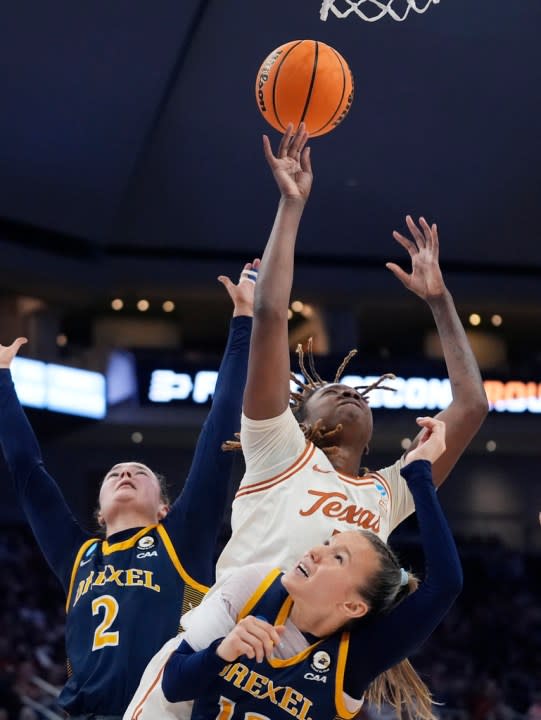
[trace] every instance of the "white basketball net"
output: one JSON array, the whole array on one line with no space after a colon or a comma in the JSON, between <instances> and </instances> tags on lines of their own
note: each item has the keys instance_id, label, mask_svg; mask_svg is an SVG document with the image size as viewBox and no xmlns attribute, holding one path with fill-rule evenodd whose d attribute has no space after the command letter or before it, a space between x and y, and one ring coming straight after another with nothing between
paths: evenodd
<instances>
[{"instance_id":1,"label":"white basketball net","mask_svg":"<svg viewBox=\"0 0 541 720\"><path fill-rule=\"evenodd\" d=\"M421 14L427 11L432 4L439 4L440 0L323 0L320 12L321 21L326 21L330 10L339 19L345 18L352 14L356 14L361 19L368 22L375 22L388 14L394 20L400 22L405 20L411 11ZM334 3L341 3L343 9L338 8ZM364 5L366 10L372 10L369 14L362 10Z\"/></svg>"}]
</instances>

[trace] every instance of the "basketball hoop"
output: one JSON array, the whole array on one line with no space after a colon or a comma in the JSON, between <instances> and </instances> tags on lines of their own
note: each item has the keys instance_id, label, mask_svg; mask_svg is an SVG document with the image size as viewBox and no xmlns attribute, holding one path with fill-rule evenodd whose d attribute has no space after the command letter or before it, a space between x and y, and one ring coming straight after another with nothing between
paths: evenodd
<instances>
[{"instance_id":1,"label":"basketball hoop","mask_svg":"<svg viewBox=\"0 0 541 720\"><path fill-rule=\"evenodd\" d=\"M368 22L375 22L388 14L394 20L400 22L404 21L412 10L420 15L427 11L432 4L439 4L440 0L323 0L320 12L320 17L322 21L326 21L330 10L337 18L343 19L352 14L356 14L361 19ZM342 2L344 9L340 10L334 3ZM372 12L368 14L363 10L363 6L366 6L366 10L370 9Z\"/></svg>"}]
</instances>

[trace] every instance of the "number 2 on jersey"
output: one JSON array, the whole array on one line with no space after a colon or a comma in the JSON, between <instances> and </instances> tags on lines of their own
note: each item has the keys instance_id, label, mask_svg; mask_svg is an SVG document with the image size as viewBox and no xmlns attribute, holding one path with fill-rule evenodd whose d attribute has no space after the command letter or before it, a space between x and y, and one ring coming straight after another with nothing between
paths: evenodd
<instances>
[{"instance_id":1,"label":"number 2 on jersey","mask_svg":"<svg viewBox=\"0 0 541 720\"><path fill-rule=\"evenodd\" d=\"M220 705L220 713L215 720L231 720L235 710L235 703L221 695L219 703ZM255 713L250 712L244 714L244 720L270 720L268 717Z\"/></svg>"},{"instance_id":2,"label":"number 2 on jersey","mask_svg":"<svg viewBox=\"0 0 541 720\"><path fill-rule=\"evenodd\" d=\"M93 616L98 615L101 609L104 608L104 615L103 619L95 630L92 651L101 649L107 646L117 646L119 643L119 631L108 631L116 618L119 608L117 600L113 597L109 595L104 595L93 599L91 607Z\"/></svg>"}]
</instances>

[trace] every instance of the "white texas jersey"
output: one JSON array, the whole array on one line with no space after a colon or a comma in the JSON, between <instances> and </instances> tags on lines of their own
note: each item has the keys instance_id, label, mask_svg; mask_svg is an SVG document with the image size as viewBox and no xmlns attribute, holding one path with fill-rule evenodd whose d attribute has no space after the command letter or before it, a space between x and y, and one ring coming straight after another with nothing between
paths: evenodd
<instances>
[{"instance_id":1,"label":"white texas jersey","mask_svg":"<svg viewBox=\"0 0 541 720\"><path fill-rule=\"evenodd\" d=\"M188 701L176 703L170 703L166 700L161 688L161 681L166 663L170 656L179 646L183 638L182 633L165 643L162 647L148 663L135 694L123 716L123 720L190 720L192 712L193 701Z\"/></svg>"},{"instance_id":2,"label":"white texas jersey","mask_svg":"<svg viewBox=\"0 0 541 720\"><path fill-rule=\"evenodd\" d=\"M400 472L403 459L390 466L360 477L353 477L336 471L323 451L308 442L289 408L277 418L256 421L242 416L241 441L247 469L232 506L232 536L219 558L216 570L217 585L233 570L249 564L265 562L286 570L293 566L308 549L323 542L336 532L363 529L374 531L385 543L392 530L414 511L413 499Z\"/></svg>"}]
</instances>

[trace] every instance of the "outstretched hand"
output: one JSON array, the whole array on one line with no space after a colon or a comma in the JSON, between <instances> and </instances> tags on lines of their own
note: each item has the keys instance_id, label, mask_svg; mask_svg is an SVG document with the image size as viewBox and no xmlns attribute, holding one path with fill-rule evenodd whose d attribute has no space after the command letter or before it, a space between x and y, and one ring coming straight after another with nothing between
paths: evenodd
<instances>
[{"instance_id":1,"label":"outstretched hand","mask_svg":"<svg viewBox=\"0 0 541 720\"><path fill-rule=\"evenodd\" d=\"M22 345L28 342L27 338L19 337L12 344L8 346L0 345L0 369L5 369L10 368L12 362L14 358L17 354L19 350Z\"/></svg>"},{"instance_id":2,"label":"outstretched hand","mask_svg":"<svg viewBox=\"0 0 541 720\"><path fill-rule=\"evenodd\" d=\"M234 305L233 318L240 315L253 317L253 313L255 285L255 280L260 264L260 259L256 258L251 262L245 264L242 270L237 285L232 281L230 277L223 275L218 276L218 280L226 289Z\"/></svg>"},{"instance_id":3,"label":"outstretched hand","mask_svg":"<svg viewBox=\"0 0 541 720\"><path fill-rule=\"evenodd\" d=\"M386 267L403 283L405 287L426 301L443 294L446 289L439 263L439 244L438 233L436 224L429 225L422 216L419 221L420 229L408 214L406 221L413 240L405 237L396 231L393 232L393 236L397 242L405 248L411 257L412 270L409 274L393 262L386 263Z\"/></svg>"},{"instance_id":4,"label":"outstretched hand","mask_svg":"<svg viewBox=\"0 0 541 720\"><path fill-rule=\"evenodd\" d=\"M300 124L297 132L293 134L293 126L290 122L278 148L277 155L273 154L268 136L263 135L263 141L264 153L283 198L299 200L305 203L308 198L313 178L310 157L310 148L306 146L309 136L304 123Z\"/></svg>"},{"instance_id":5,"label":"outstretched hand","mask_svg":"<svg viewBox=\"0 0 541 720\"><path fill-rule=\"evenodd\" d=\"M446 448L445 439L446 427L444 422L432 417L421 417L417 419L417 424L423 429L421 433L417 444L414 449L407 453L406 460L406 464L421 459L427 460L433 463L444 453Z\"/></svg>"}]
</instances>

